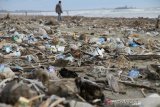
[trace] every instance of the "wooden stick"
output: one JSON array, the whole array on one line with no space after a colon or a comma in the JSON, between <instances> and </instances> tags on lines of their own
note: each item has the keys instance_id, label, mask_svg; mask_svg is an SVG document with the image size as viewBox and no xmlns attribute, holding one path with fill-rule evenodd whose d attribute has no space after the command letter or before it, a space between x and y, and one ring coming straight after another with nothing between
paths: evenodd
<instances>
[{"instance_id":1,"label":"wooden stick","mask_svg":"<svg viewBox=\"0 0 160 107\"><path fill-rule=\"evenodd\" d=\"M86 102L85 99L84 99L78 94L74 92L74 91L70 86L66 85L78 98L84 102Z\"/></svg>"},{"instance_id":2,"label":"wooden stick","mask_svg":"<svg viewBox=\"0 0 160 107\"><path fill-rule=\"evenodd\" d=\"M144 91L144 88L142 88L141 91L144 97L146 97L146 95Z\"/></svg>"},{"instance_id":3,"label":"wooden stick","mask_svg":"<svg viewBox=\"0 0 160 107\"><path fill-rule=\"evenodd\" d=\"M66 100L64 99L66 98L59 98L48 107L54 107L60 103Z\"/></svg>"},{"instance_id":4,"label":"wooden stick","mask_svg":"<svg viewBox=\"0 0 160 107\"><path fill-rule=\"evenodd\" d=\"M74 81L76 80L71 78L69 79L61 79L53 80L49 80L50 82L63 81Z\"/></svg>"},{"instance_id":5,"label":"wooden stick","mask_svg":"<svg viewBox=\"0 0 160 107\"><path fill-rule=\"evenodd\" d=\"M51 102L51 98L48 98L45 102L40 105L40 107L49 107L49 105Z\"/></svg>"},{"instance_id":6,"label":"wooden stick","mask_svg":"<svg viewBox=\"0 0 160 107\"><path fill-rule=\"evenodd\" d=\"M43 97L45 96L45 94L41 94L43 95L36 96L30 99L29 102L33 102L33 101Z\"/></svg>"},{"instance_id":7,"label":"wooden stick","mask_svg":"<svg viewBox=\"0 0 160 107\"><path fill-rule=\"evenodd\" d=\"M134 79L128 76L124 75L121 74L120 76L126 77L130 79L133 83L135 83Z\"/></svg>"},{"instance_id":8,"label":"wooden stick","mask_svg":"<svg viewBox=\"0 0 160 107\"><path fill-rule=\"evenodd\" d=\"M13 78L8 78L6 79L1 82L0 83L0 88L3 84L4 86L6 82L9 81L13 80Z\"/></svg>"},{"instance_id":9,"label":"wooden stick","mask_svg":"<svg viewBox=\"0 0 160 107\"><path fill-rule=\"evenodd\" d=\"M143 88L151 90L154 90L158 92L159 93L160 93L160 89L155 89L157 88L147 86L145 85L132 83L130 82L120 81L120 80L118 81L124 84L129 85L135 87Z\"/></svg>"},{"instance_id":10,"label":"wooden stick","mask_svg":"<svg viewBox=\"0 0 160 107\"><path fill-rule=\"evenodd\" d=\"M154 59L159 59L160 57L160 55L150 54L152 55L126 55L126 57L127 57L131 60L148 60L153 58Z\"/></svg>"}]
</instances>

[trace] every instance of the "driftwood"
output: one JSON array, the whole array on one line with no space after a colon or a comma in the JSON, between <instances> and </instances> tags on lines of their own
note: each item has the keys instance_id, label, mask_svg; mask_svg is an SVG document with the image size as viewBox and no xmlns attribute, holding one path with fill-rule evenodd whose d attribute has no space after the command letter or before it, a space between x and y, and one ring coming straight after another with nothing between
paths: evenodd
<instances>
[{"instance_id":1,"label":"driftwood","mask_svg":"<svg viewBox=\"0 0 160 107\"><path fill-rule=\"evenodd\" d=\"M127 85L134 87L145 88L145 89L157 91L159 93L160 93L160 89L153 87L148 86L141 84L140 84L136 83L138 84L134 83L122 81L119 81L119 82L124 84Z\"/></svg>"},{"instance_id":2,"label":"driftwood","mask_svg":"<svg viewBox=\"0 0 160 107\"><path fill-rule=\"evenodd\" d=\"M118 82L126 85L134 87L143 88L145 89L157 91L159 93L160 93L160 89L153 87L147 86L142 84L134 83L131 82L118 80ZM97 83L101 83L105 84L109 81L107 79L105 80L96 80L95 82ZM121 92L120 91L120 93L121 93Z\"/></svg>"},{"instance_id":3,"label":"driftwood","mask_svg":"<svg viewBox=\"0 0 160 107\"><path fill-rule=\"evenodd\" d=\"M58 99L50 105L50 107L54 107L63 102L64 100L65 102L65 98L60 98Z\"/></svg>"},{"instance_id":4,"label":"driftwood","mask_svg":"<svg viewBox=\"0 0 160 107\"><path fill-rule=\"evenodd\" d=\"M105 80L102 79L98 80L97 80L93 82L100 83L107 85L110 85L108 83L108 79ZM101 87L105 90L114 92L113 91L117 91L115 90L113 88L113 87L108 87L110 88L105 87ZM118 88L120 87L116 88L120 90L118 90L117 93L123 94L125 94L127 93L123 90L120 89ZM117 86L116 85L119 83L114 84L116 83L112 82L111 84L113 85L111 86L116 86L115 89ZM118 80L117 79L117 81L118 81Z\"/></svg>"},{"instance_id":5,"label":"driftwood","mask_svg":"<svg viewBox=\"0 0 160 107\"><path fill-rule=\"evenodd\" d=\"M144 87L143 89L142 87L141 92L145 98L147 96L144 91Z\"/></svg>"},{"instance_id":6,"label":"driftwood","mask_svg":"<svg viewBox=\"0 0 160 107\"><path fill-rule=\"evenodd\" d=\"M153 55L126 55L127 58L131 60L142 60L155 59L160 59L160 55L156 55L152 54Z\"/></svg>"}]
</instances>

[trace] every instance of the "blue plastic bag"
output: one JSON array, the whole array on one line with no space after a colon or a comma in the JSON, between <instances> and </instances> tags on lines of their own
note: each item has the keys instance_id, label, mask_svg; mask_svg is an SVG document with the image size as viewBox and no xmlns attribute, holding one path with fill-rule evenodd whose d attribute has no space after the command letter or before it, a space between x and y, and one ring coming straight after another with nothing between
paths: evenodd
<instances>
[{"instance_id":1,"label":"blue plastic bag","mask_svg":"<svg viewBox=\"0 0 160 107\"><path fill-rule=\"evenodd\" d=\"M99 40L100 43L102 44L106 42L105 38L104 37L100 37Z\"/></svg>"},{"instance_id":2,"label":"blue plastic bag","mask_svg":"<svg viewBox=\"0 0 160 107\"><path fill-rule=\"evenodd\" d=\"M137 47L140 46L136 43L132 41L133 42L129 42L129 46L133 47Z\"/></svg>"},{"instance_id":3,"label":"blue plastic bag","mask_svg":"<svg viewBox=\"0 0 160 107\"><path fill-rule=\"evenodd\" d=\"M134 70L129 71L128 76L132 78L138 78L140 74L138 70L136 69L132 69Z\"/></svg>"},{"instance_id":4,"label":"blue plastic bag","mask_svg":"<svg viewBox=\"0 0 160 107\"><path fill-rule=\"evenodd\" d=\"M4 64L0 64L0 72L3 72L5 67L5 65Z\"/></svg>"}]
</instances>

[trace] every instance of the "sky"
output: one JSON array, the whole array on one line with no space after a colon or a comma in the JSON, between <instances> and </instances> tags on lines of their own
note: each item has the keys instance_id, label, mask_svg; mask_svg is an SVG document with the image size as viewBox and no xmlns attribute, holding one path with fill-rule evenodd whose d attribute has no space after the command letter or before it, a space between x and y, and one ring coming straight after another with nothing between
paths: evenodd
<instances>
[{"instance_id":1,"label":"sky","mask_svg":"<svg viewBox=\"0 0 160 107\"><path fill-rule=\"evenodd\" d=\"M124 6L126 5L130 7L142 8L153 7L160 7L160 0L61 0L62 2L63 11L64 10L72 10L85 9L89 9L106 8L112 8ZM36 10L49 11L53 11L58 0L0 0L0 10L4 9L5 10Z\"/></svg>"}]
</instances>

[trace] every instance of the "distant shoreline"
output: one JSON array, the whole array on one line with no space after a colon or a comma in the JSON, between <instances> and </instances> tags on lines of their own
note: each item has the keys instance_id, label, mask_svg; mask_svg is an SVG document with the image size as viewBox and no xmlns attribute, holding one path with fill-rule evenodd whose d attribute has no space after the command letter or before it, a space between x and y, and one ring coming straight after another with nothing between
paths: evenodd
<instances>
[{"instance_id":1,"label":"distant shoreline","mask_svg":"<svg viewBox=\"0 0 160 107\"><path fill-rule=\"evenodd\" d=\"M65 16L77 16L94 17L107 17L116 18L120 17L121 19L121 17L126 18L136 18L140 17L149 18L157 18L160 13L160 8L155 8L157 9L152 8L145 10L147 9L143 9L137 8L135 9L103 9L87 10L74 10L72 11L68 10L64 10L62 15ZM27 15L40 16L57 16L57 14L53 11L21 11L23 12L19 11L12 11L10 12L0 12L0 16L2 14L6 14L10 13L10 15L22 15L29 16Z\"/></svg>"},{"instance_id":2,"label":"distant shoreline","mask_svg":"<svg viewBox=\"0 0 160 107\"><path fill-rule=\"evenodd\" d=\"M150 7L146 8L142 8L130 7L118 7L116 8L100 8L86 9L75 9L71 10L73 9L67 10L63 10L66 11L84 11L93 10L91 11L98 10L112 10L117 9L115 10L120 9L160 9L160 7L152 7L148 8ZM42 10L13 10L15 11L3 10L1 8L0 13L3 12L56 12L53 10L54 11L50 10L44 10L46 11Z\"/></svg>"}]
</instances>

